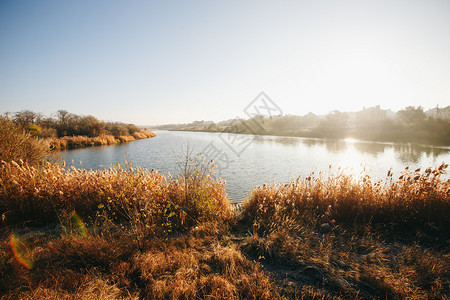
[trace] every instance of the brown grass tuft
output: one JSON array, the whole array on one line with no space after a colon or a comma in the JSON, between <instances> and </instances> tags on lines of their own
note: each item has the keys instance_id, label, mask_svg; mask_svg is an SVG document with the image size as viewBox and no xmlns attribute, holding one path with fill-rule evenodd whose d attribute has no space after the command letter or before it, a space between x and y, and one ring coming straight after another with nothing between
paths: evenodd
<instances>
[{"instance_id":1,"label":"brown grass tuft","mask_svg":"<svg viewBox=\"0 0 450 300\"><path fill-rule=\"evenodd\" d=\"M385 226L390 229L395 228L409 230L413 228L438 228L442 230L450 227L450 182L440 180L441 176L448 166L444 164L433 170L429 168L423 172L406 170L397 181L392 179L392 173L384 180L374 183L366 173L359 176L345 174L342 170L336 175L325 178L321 176L295 180L288 184L275 184L256 187L249 198L244 204L244 213L250 222L260 229L267 232L271 226L278 224L284 224L287 217L303 224L308 223L318 225L325 223L333 223L346 225L361 224L376 224Z\"/></svg>"},{"instance_id":2,"label":"brown grass tuft","mask_svg":"<svg viewBox=\"0 0 450 300\"><path fill-rule=\"evenodd\" d=\"M36 168L26 164L8 163L0 164L0 211L4 212L4 221L11 225L26 222L30 225L43 225L69 219L73 211L77 212L83 220L92 225L113 225L120 230L131 225L133 233L140 232L144 235L154 233L170 233L174 231L185 231L203 222L222 222L231 218L232 213L223 182L208 175L200 185L187 187L184 183L185 178L166 178L157 172L140 169L130 169L113 168L102 171L89 171L73 168L67 169L60 165L48 164L41 168Z\"/></svg>"},{"instance_id":3,"label":"brown grass tuft","mask_svg":"<svg viewBox=\"0 0 450 300\"><path fill-rule=\"evenodd\" d=\"M8 118L0 117L0 162L3 161L9 162L14 161L18 162L22 161L32 165L36 165L43 162L46 156L49 152L49 145L44 140L36 138L19 126L15 124L10 120Z\"/></svg>"},{"instance_id":4,"label":"brown grass tuft","mask_svg":"<svg viewBox=\"0 0 450 300\"><path fill-rule=\"evenodd\" d=\"M158 251L150 251L136 257L135 265L141 273L141 277L147 287L147 293L157 299L203 299L207 298L228 299L239 299L243 298L258 299L269 299L275 295L268 278L259 270L258 266L246 259L234 245L221 245L215 242L205 244L194 238L179 242L175 244L169 243L162 249Z\"/></svg>"}]
</instances>

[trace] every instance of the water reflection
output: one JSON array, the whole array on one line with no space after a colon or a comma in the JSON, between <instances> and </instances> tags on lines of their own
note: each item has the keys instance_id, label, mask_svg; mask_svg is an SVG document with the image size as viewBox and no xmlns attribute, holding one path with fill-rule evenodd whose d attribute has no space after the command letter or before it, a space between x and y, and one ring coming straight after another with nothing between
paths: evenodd
<instances>
[{"instance_id":1,"label":"water reflection","mask_svg":"<svg viewBox=\"0 0 450 300\"><path fill-rule=\"evenodd\" d=\"M390 145L379 143L367 143L363 142L359 143L357 142L353 144L356 150L364 154L369 154L375 157L376 157L380 154L384 153L386 148L389 147L393 147Z\"/></svg>"},{"instance_id":2,"label":"water reflection","mask_svg":"<svg viewBox=\"0 0 450 300\"><path fill-rule=\"evenodd\" d=\"M449 153L449 149L443 148L438 148L418 146L406 145L394 145L395 154L395 158L407 165L412 164L416 164L420 162L424 156L426 157L430 157L436 160L440 156L445 155Z\"/></svg>"},{"instance_id":3,"label":"water reflection","mask_svg":"<svg viewBox=\"0 0 450 300\"><path fill-rule=\"evenodd\" d=\"M238 147L228 140L224 141L219 134L195 132L172 132L158 131L158 137L126 144L99 148L88 148L60 153L68 164L87 169L101 169L105 167L126 161L132 162L134 166L157 170L164 174L177 174L176 157L182 157L187 144L198 153L212 144L221 154L225 153L229 159L229 163L225 168L217 157L213 157L220 168L220 177L227 182L227 194L233 201L242 201L254 186L273 181L284 183L301 176L308 176L313 172L328 172L330 164L335 168L351 168L356 174L364 168L372 178L383 179L390 168L395 174L400 174L407 164L413 168L437 167L443 162L450 162L450 148L424 147L383 143L376 143L352 140L333 140L291 137L259 136L238 155L233 147Z\"/></svg>"},{"instance_id":4,"label":"water reflection","mask_svg":"<svg viewBox=\"0 0 450 300\"><path fill-rule=\"evenodd\" d=\"M258 144L263 143L271 143L278 144L286 146L295 146L302 142L302 140L298 138L284 137L268 137L256 136L253 141Z\"/></svg>"},{"instance_id":5,"label":"water reflection","mask_svg":"<svg viewBox=\"0 0 450 300\"><path fill-rule=\"evenodd\" d=\"M278 137L256 136L253 143L260 144L269 143L292 147L302 145L307 146L308 148L325 146L328 153L343 153L349 150L350 145L361 154L370 155L376 158L377 157L384 154L388 149L393 149L398 160L405 164L416 164L420 162L422 155L426 155L428 157L437 158L442 155L446 155L450 153L450 148L442 147L434 147L406 144L399 144L353 140L322 139L310 138Z\"/></svg>"},{"instance_id":6,"label":"water reflection","mask_svg":"<svg viewBox=\"0 0 450 300\"><path fill-rule=\"evenodd\" d=\"M421 148L426 154L428 156L436 157L450 153L450 148L446 147L446 148L425 147L422 146Z\"/></svg>"},{"instance_id":7,"label":"water reflection","mask_svg":"<svg viewBox=\"0 0 450 300\"><path fill-rule=\"evenodd\" d=\"M324 139L318 139L302 138L301 140L302 144L308 147L318 147L325 146L328 152L337 153L345 151L348 147L349 144L345 141L344 140Z\"/></svg>"},{"instance_id":8,"label":"water reflection","mask_svg":"<svg viewBox=\"0 0 450 300\"><path fill-rule=\"evenodd\" d=\"M423 152L416 148L413 148L407 145L395 145L394 147L395 151L395 155L397 159L406 164L415 164L419 162Z\"/></svg>"},{"instance_id":9,"label":"water reflection","mask_svg":"<svg viewBox=\"0 0 450 300\"><path fill-rule=\"evenodd\" d=\"M322 139L307 138L289 137L275 137L259 136L255 136L254 142L258 144L267 143L279 144L285 146L293 146L304 145L308 147L320 147L325 146L328 152L338 153L344 151L348 148L348 144L345 140Z\"/></svg>"}]
</instances>

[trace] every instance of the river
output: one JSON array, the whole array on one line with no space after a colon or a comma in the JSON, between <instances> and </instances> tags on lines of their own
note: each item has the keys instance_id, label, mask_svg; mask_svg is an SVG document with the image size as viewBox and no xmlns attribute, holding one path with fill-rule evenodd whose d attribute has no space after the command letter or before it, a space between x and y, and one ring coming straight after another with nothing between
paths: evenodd
<instances>
[{"instance_id":1,"label":"river","mask_svg":"<svg viewBox=\"0 0 450 300\"><path fill-rule=\"evenodd\" d=\"M315 139L307 138L245 135L222 133L155 131L157 137L124 144L80 149L61 152L61 157L68 166L97 170L107 168L118 163L123 164L127 161L134 167L140 167L157 170L162 173L175 175L179 173L179 164L188 147L194 153L203 153L206 158L213 158L216 166L215 175L225 180L228 195L232 201L240 202L250 193L254 186L270 182L285 183L300 176L309 176L313 171L316 175L321 172L326 175L330 172L338 172L339 166L346 172L359 173L363 170L376 180L384 178L390 169L394 173L394 177L399 177L406 167L415 168L437 167L443 162L450 163L450 148L402 144L369 142L350 139L344 140Z\"/></svg>"}]
</instances>

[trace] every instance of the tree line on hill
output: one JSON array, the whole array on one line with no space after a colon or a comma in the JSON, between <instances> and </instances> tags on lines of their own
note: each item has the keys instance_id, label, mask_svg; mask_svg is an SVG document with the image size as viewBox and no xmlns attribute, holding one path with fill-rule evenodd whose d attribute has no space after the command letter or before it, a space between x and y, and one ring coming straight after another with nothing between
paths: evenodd
<instances>
[{"instance_id":1,"label":"tree line on hill","mask_svg":"<svg viewBox=\"0 0 450 300\"><path fill-rule=\"evenodd\" d=\"M17 145L15 139L27 141L31 145L36 145L38 141L40 146L36 148L43 149L47 148L55 150L81 148L86 147L117 144L156 136L153 132L140 128L133 124L127 124L116 122L103 122L90 115L86 116L81 116L62 110L57 111L53 117L49 117L29 110L24 110L10 115L0 116L0 126L2 129L0 136L1 139L12 141L5 143L4 153L12 153ZM16 138L11 138L7 135L16 136Z\"/></svg>"},{"instance_id":2,"label":"tree line on hill","mask_svg":"<svg viewBox=\"0 0 450 300\"><path fill-rule=\"evenodd\" d=\"M172 128L176 130L183 130L238 133L262 135L275 135L320 138L353 138L366 140L390 142L403 142L422 143L441 145L450 145L450 110L450 106L440 110L441 116L434 111L424 112L423 108L410 106L395 113L389 110L384 110L377 106L354 112L341 112L336 109L325 116L321 116L310 113L303 116L289 115L268 117L261 115L257 115L249 119L239 119L229 120L217 123L205 121L199 121Z\"/></svg>"},{"instance_id":3,"label":"tree line on hill","mask_svg":"<svg viewBox=\"0 0 450 300\"><path fill-rule=\"evenodd\" d=\"M122 136L132 136L137 132L143 131L134 124L126 124L118 122L107 122L101 121L91 115L83 116L71 113L65 110L58 110L53 116L48 116L28 110L23 110L13 114L10 119L18 125L27 130L35 136L45 138L59 138L67 136L79 136L96 137L110 135L117 137Z\"/></svg>"}]
</instances>

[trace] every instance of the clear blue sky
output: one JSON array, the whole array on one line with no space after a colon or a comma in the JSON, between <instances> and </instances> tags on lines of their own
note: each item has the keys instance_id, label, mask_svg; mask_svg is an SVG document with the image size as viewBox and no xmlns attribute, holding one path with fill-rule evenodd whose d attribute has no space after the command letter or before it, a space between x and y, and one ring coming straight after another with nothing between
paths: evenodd
<instances>
[{"instance_id":1,"label":"clear blue sky","mask_svg":"<svg viewBox=\"0 0 450 300\"><path fill-rule=\"evenodd\" d=\"M0 113L29 109L49 114L60 109L83 115L92 114L100 119L132 122L140 125L188 122L201 119L217 121L244 115L242 109L264 90L285 113L302 115L311 111L322 115L334 109L353 111L376 105L397 110L410 105L429 107L450 105L450 1L378 0L374 1L103 1L0 1Z\"/></svg>"}]
</instances>

